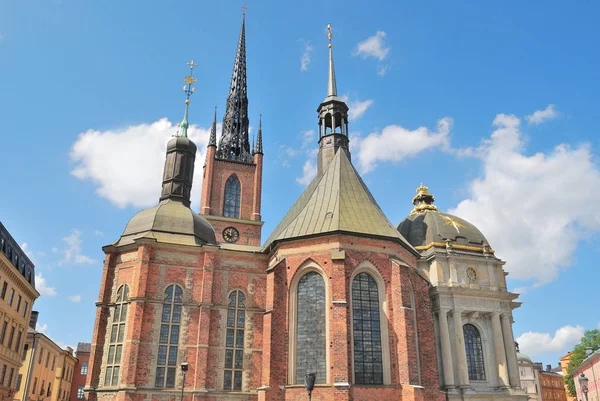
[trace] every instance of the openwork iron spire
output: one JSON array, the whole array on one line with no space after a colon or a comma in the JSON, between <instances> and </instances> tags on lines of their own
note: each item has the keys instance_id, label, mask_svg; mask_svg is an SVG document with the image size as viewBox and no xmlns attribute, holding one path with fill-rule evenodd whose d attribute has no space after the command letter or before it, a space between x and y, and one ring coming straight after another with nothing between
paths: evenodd
<instances>
[{"instance_id":1,"label":"openwork iron spire","mask_svg":"<svg viewBox=\"0 0 600 401\"><path fill-rule=\"evenodd\" d=\"M216 148L216 128L217 110L217 106L215 105L214 115L209 139L208 146L215 146Z\"/></svg>"},{"instance_id":2,"label":"openwork iron spire","mask_svg":"<svg viewBox=\"0 0 600 401\"><path fill-rule=\"evenodd\" d=\"M223 120L222 133L217 153L217 158L246 162L252 162L248 133L249 129L247 89L246 66L245 27L245 12L244 12L231 81L230 88Z\"/></svg>"},{"instance_id":3,"label":"openwork iron spire","mask_svg":"<svg viewBox=\"0 0 600 401\"><path fill-rule=\"evenodd\" d=\"M258 153L262 154L263 152L262 130L262 112L260 115L258 132L257 136L256 147L256 153Z\"/></svg>"},{"instance_id":4,"label":"openwork iron spire","mask_svg":"<svg viewBox=\"0 0 600 401\"><path fill-rule=\"evenodd\" d=\"M337 89L335 73L333 57L332 48L332 39L331 24L328 24L327 29L328 29L329 49L329 64L328 87L328 97L332 97L337 96Z\"/></svg>"}]
</instances>

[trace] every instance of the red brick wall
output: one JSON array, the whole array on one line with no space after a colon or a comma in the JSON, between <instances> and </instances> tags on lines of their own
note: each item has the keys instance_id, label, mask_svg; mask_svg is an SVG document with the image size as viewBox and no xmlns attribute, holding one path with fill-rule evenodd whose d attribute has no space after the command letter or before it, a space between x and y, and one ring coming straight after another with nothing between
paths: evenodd
<instances>
[{"instance_id":1,"label":"red brick wall","mask_svg":"<svg viewBox=\"0 0 600 401\"><path fill-rule=\"evenodd\" d=\"M85 353L76 353L77 361L74 368L72 379L72 385L70 393L70 401L79 401L77 397L78 386L83 386L85 387L87 375L81 375L81 365L84 363L88 363L88 372L89 370L89 363L90 355ZM87 396L84 392L84 398L87 399Z\"/></svg>"}]
</instances>

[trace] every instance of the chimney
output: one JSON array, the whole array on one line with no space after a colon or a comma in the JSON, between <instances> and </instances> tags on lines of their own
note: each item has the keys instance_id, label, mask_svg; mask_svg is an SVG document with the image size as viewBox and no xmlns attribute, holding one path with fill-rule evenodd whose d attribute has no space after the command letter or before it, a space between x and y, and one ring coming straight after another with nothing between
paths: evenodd
<instances>
[{"instance_id":1,"label":"chimney","mask_svg":"<svg viewBox=\"0 0 600 401\"><path fill-rule=\"evenodd\" d=\"M549 372L550 372L552 368L550 364L547 364L546 367L546 371Z\"/></svg>"},{"instance_id":2,"label":"chimney","mask_svg":"<svg viewBox=\"0 0 600 401\"><path fill-rule=\"evenodd\" d=\"M29 326L33 329L35 330L37 324L39 313L38 311L32 311L31 314Z\"/></svg>"}]
</instances>

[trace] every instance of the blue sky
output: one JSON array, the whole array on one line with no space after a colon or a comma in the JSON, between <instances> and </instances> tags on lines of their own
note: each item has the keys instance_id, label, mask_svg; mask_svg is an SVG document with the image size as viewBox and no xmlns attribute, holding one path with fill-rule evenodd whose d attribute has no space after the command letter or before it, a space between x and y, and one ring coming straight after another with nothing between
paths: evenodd
<instances>
[{"instance_id":1,"label":"blue sky","mask_svg":"<svg viewBox=\"0 0 600 401\"><path fill-rule=\"evenodd\" d=\"M265 155L263 206L265 239L314 174L316 108L326 93L327 23L332 23L338 90L351 107L352 159L389 219L396 225L410 212L412 195L421 181L428 185L440 210L450 210L478 225L506 264L510 288L520 290L523 306L515 311L515 335L533 359L552 364L578 340L583 329L597 328L599 320L590 296L599 280L597 239L600 228L600 176L597 122L600 89L597 16L600 8L596 3L546 1L466 2L381 2L376 5L352 1L307 1L303 2L249 1L247 16L248 83L251 125L255 128L262 109ZM241 21L241 2L148 1L91 2L47 0L26 2L6 1L0 5L0 114L4 195L0 199L0 219L33 258L43 296L34 305L40 312L40 327L62 345L91 340L103 255L100 247L117 239L129 218L140 209L157 203L165 145L183 114L182 80L188 60L196 60L197 90L190 109L191 135L203 155L215 102L224 105ZM200 178L196 173L193 208L198 210Z\"/></svg>"}]
</instances>

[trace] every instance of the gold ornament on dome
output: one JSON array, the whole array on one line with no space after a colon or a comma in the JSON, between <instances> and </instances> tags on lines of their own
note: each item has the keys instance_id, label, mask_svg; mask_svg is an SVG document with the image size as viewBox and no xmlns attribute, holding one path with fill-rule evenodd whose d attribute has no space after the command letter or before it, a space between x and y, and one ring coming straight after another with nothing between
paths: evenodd
<instances>
[{"instance_id":1,"label":"gold ornament on dome","mask_svg":"<svg viewBox=\"0 0 600 401\"><path fill-rule=\"evenodd\" d=\"M419 187L416 189L417 195L414 196L412 201L415 206L414 207L410 214L411 215L426 211L438 211L437 206L433 205L434 197L430 192L429 194L428 188L421 183Z\"/></svg>"},{"instance_id":2,"label":"gold ornament on dome","mask_svg":"<svg viewBox=\"0 0 600 401\"><path fill-rule=\"evenodd\" d=\"M459 228L459 227L462 228L466 227L455 218L450 216L442 215L440 216L446 221L445 225L448 226L452 226L456 229L457 233L460 233Z\"/></svg>"}]
</instances>

